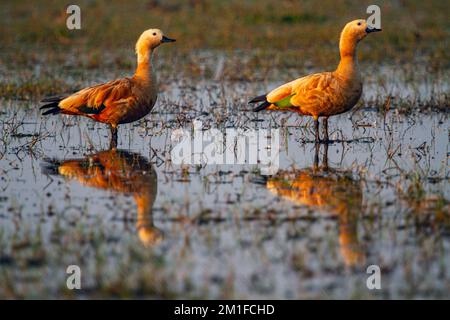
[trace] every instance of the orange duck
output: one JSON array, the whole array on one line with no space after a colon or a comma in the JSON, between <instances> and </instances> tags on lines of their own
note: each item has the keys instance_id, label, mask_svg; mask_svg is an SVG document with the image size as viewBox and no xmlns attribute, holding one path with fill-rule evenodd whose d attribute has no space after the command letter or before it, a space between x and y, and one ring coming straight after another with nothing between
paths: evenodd
<instances>
[{"instance_id":1,"label":"orange duck","mask_svg":"<svg viewBox=\"0 0 450 320\"><path fill-rule=\"evenodd\" d=\"M271 110L292 111L302 115L312 116L314 120L315 130L315 142L329 142L328 133L328 117L349 111L358 101L362 93L363 85L359 70L356 50L357 44L371 32L381 31L382 30L368 27L365 20L355 20L346 24L341 34L339 45L341 60L336 70L332 72L325 72L314 74L297 79L281 86L266 94L254 98L248 103L262 103L253 111ZM319 117L323 117L324 135L324 140L320 140L319 127Z\"/></svg>"},{"instance_id":2,"label":"orange duck","mask_svg":"<svg viewBox=\"0 0 450 320\"><path fill-rule=\"evenodd\" d=\"M342 173L328 168L327 157L327 146L325 146L325 152L323 166L319 168L318 161L318 148L316 144L316 150L315 163L313 168L308 168L291 172L282 173L268 180L266 186L272 193L301 205L305 205L320 211L329 213L338 217L339 225L339 241L341 254L346 265L351 267L362 265L365 260L365 256L359 243L357 233L357 220L362 208L362 192L360 184L356 181Z\"/></svg>"},{"instance_id":3,"label":"orange duck","mask_svg":"<svg viewBox=\"0 0 450 320\"><path fill-rule=\"evenodd\" d=\"M86 186L107 190L120 193L133 195L137 206L137 219L136 228L141 241L145 246L159 243L162 239L162 232L153 225L152 213L152 209L157 193L157 177L156 172L151 164L145 158L138 154L122 150L111 149L93 154L82 159L58 160L47 160L44 164L44 173L61 175L67 179L76 180Z\"/></svg>"},{"instance_id":4,"label":"orange duck","mask_svg":"<svg viewBox=\"0 0 450 320\"><path fill-rule=\"evenodd\" d=\"M62 96L50 97L42 100L45 104L39 108L47 110L42 115L60 114L85 116L99 122L109 124L111 131L111 142L114 147L117 143L117 128L119 124L134 122L146 116L152 109L157 99L158 90L156 77L152 62L153 53L157 47L163 43L176 41L163 35L162 31L158 29L149 29L142 33L136 44L137 62L137 68L133 76L115 80L83 89L69 96Z\"/></svg>"}]
</instances>

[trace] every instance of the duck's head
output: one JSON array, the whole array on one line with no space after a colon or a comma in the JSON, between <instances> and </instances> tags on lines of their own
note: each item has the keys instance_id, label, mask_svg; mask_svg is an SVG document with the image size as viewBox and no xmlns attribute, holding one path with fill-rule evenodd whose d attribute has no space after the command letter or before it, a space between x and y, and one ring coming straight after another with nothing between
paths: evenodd
<instances>
[{"instance_id":1,"label":"duck's head","mask_svg":"<svg viewBox=\"0 0 450 320\"><path fill-rule=\"evenodd\" d=\"M352 40L358 42L364 38L369 33L381 31L381 29L374 28L370 27L364 19L357 19L346 24L346 25L343 30L341 35L341 39L345 39L348 41Z\"/></svg>"},{"instance_id":2,"label":"duck's head","mask_svg":"<svg viewBox=\"0 0 450 320\"><path fill-rule=\"evenodd\" d=\"M136 53L142 55L149 51L157 47L163 43L175 42L175 39L172 39L165 36L161 30L157 29L148 29L142 33L138 40L136 44Z\"/></svg>"},{"instance_id":3,"label":"duck's head","mask_svg":"<svg viewBox=\"0 0 450 320\"><path fill-rule=\"evenodd\" d=\"M360 19L348 22L342 31L340 38L340 42L339 45L341 57L349 56L353 56L356 51L356 46L358 42L365 38L367 34L372 32L381 31L381 29L373 28L369 27L367 23L364 19Z\"/></svg>"},{"instance_id":4,"label":"duck's head","mask_svg":"<svg viewBox=\"0 0 450 320\"><path fill-rule=\"evenodd\" d=\"M164 235L162 231L155 227L151 226L142 226L138 228L138 235L141 242L145 247L149 247L161 243L164 238Z\"/></svg>"}]
</instances>

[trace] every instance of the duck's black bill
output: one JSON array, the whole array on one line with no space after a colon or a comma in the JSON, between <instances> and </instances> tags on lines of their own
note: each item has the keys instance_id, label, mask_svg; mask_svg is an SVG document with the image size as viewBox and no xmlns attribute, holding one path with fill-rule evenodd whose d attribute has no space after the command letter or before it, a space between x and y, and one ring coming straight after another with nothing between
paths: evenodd
<instances>
[{"instance_id":1,"label":"duck's black bill","mask_svg":"<svg viewBox=\"0 0 450 320\"><path fill-rule=\"evenodd\" d=\"M161 42L163 43L174 42L177 40L169 38L165 36L163 36Z\"/></svg>"},{"instance_id":2,"label":"duck's black bill","mask_svg":"<svg viewBox=\"0 0 450 320\"><path fill-rule=\"evenodd\" d=\"M382 29L374 28L369 28L367 27L365 31L367 32L365 33L369 33L382 31Z\"/></svg>"}]
</instances>

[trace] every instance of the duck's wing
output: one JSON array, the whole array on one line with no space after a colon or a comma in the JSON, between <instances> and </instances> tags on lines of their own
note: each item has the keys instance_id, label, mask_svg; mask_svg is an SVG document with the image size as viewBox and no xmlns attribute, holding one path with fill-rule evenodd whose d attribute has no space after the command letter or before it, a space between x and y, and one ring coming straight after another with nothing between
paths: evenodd
<instances>
[{"instance_id":1,"label":"duck's wing","mask_svg":"<svg viewBox=\"0 0 450 320\"><path fill-rule=\"evenodd\" d=\"M273 90L269 93L267 95L267 101L279 108L287 107L290 106L290 98L295 94L293 84L293 83L298 80L294 80L279 87Z\"/></svg>"},{"instance_id":2,"label":"duck's wing","mask_svg":"<svg viewBox=\"0 0 450 320\"><path fill-rule=\"evenodd\" d=\"M97 85L83 89L67 97L57 97L50 99L44 99L43 102L51 102L41 107L41 109L49 109L43 115L59 113L75 115L84 115L91 116L98 115L105 110L116 108L124 105L131 106L138 101L133 93L133 81L129 77L116 80L106 83Z\"/></svg>"},{"instance_id":3,"label":"duck's wing","mask_svg":"<svg viewBox=\"0 0 450 320\"><path fill-rule=\"evenodd\" d=\"M273 90L267 94L254 98L250 103L263 101L263 103L254 110L259 111L265 109L272 109L277 110L297 108L301 108L307 106L327 103L329 98L329 89L332 84L332 72L324 72L303 77L282 85Z\"/></svg>"},{"instance_id":4,"label":"duck's wing","mask_svg":"<svg viewBox=\"0 0 450 320\"><path fill-rule=\"evenodd\" d=\"M293 94L290 100L291 105L309 113L313 110L319 114L321 110L328 107L332 101L335 94L337 92L336 87L338 84L332 72L324 72L311 75L297 80L292 83Z\"/></svg>"},{"instance_id":5,"label":"duck's wing","mask_svg":"<svg viewBox=\"0 0 450 320\"><path fill-rule=\"evenodd\" d=\"M273 90L267 94L261 95L256 97L249 101L249 103L257 103L261 102L253 111L257 112L271 107L271 110L276 105L280 106L284 106L289 103L289 100L292 95L292 82L289 82Z\"/></svg>"},{"instance_id":6,"label":"duck's wing","mask_svg":"<svg viewBox=\"0 0 450 320\"><path fill-rule=\"evenodd\" d=\"M129 78L124 78L116 80L104 84L98 85L84 89L66 98L59 103L60 108L71 113L82 114L99 114L104 110L110 108L114 108L121 105L127 105L129 106L137 102L133 92L133 81Z\"/></svg>"}]
</instances>

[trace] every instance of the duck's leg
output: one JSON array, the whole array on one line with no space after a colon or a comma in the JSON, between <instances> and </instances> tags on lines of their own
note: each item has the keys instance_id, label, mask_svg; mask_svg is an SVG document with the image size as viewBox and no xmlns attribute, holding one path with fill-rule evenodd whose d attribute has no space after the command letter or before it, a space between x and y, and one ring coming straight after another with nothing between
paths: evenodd
<instances>
[{"instance_id":1,"label":"duck's leg","mask_svg":"<svg viewBox=\"0 0 450 320\"><path fill-rule=\"evenodd\" d=\"M324 147L324 152L323 156L322 165L324 171L328 171L328 144L325 144Z\"/></svg>"},{"instance_id":2,"label":"duck's leg","mask_svg":"<svg viewBox=\"0 0 450 320\"><path fill-rule=\"evenodd\" d=\"M314 117L315 134L315 142L318 143L320 142L319 124L319 118L315 116Z\"/></svg>"},{"instance_id":3,"label":"duck's leg","mask_svg":"<svg viewBox=\"0 0 450 320\"><path fill-rule=\"evenodd\" d=\"M322 122L324 134L324 138L323 142L325 143L329 143L330 141L329 142L328 129L328 117L323 117L323 121Z\"/></svg>"},{"instance_id":4,"label":"duck's leg","mask_svg":"<svg viewBox=\"0 0 450 320\"><path fill-rule=\"evenodd\" d=\"M313 167L314 171L317 171L319 168L319 157L320 149L320 145L317 141L315 144L315 149L314 162Z\"/></svg>"},{"instance_id":5,"label":"duck's leg","mask_svg":"<svg viewBox=\"0 0 450 320\"><path fill-rule=\"evenodd\" d=\"M117 129L117 125L111 124L110 123L111 136L110 145L110 149L118 147L117 146L117 135L118 131Z\"/></svg>"}]
</instances>

